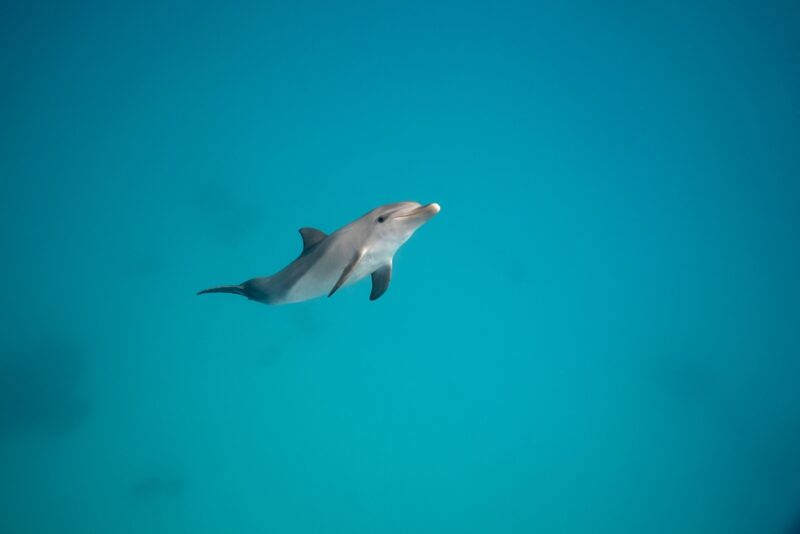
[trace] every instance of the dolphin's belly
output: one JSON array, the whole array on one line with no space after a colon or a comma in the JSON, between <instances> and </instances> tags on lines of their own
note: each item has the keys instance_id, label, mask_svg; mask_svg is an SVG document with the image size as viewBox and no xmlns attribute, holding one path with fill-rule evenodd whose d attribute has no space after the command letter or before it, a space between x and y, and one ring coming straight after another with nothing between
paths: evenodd
<instances>
[{"instance_id":1,"label":"dolphin's belly","mask_svg":"<svg viewBox=\"0 0 800 534\"><path fill-rule=\"evenodd\" d=\"M328 295L339 279L346 266L346 262L337 262L334 268L320 261L306 271L304 275L300 277L296 281L280 300L280 303L291 303L303 301ZM379 259L366 255L359 263L342 286L346 287L352 285L368 276L382 264Z\"/></svg>"},{"instance_id":2,"label":"dolphin's belly","mask_svg":"<svg viewBox=\"0 0 800 534\"><path fill-rule=\"evenodd\" d=\"M301 256L281 274L283 290L274 303L295 303L327 295L332 290L342 273L350 257L346 248L338 246L332 242L306 256Z\"/></svg>"},{"instance_id":3,"label":"dolphin's belly","mask_svg":"<svg viewBox=\"0 0 800 534\"><path fill-rule=\"evenodd\" d=\"M338 276L333 276L330 272L315 267L311 269L298 279L286 293L281 302L288 303L299 302L327 295L333 287L338 279Z\"/></svg>"}]
</instances>

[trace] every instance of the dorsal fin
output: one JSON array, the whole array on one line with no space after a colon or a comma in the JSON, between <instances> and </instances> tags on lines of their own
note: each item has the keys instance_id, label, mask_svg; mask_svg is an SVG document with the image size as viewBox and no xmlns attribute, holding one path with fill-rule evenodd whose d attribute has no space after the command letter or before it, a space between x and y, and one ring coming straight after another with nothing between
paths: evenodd
<instances>
[{"instance_id":1,"label":"dorsal fin","mask_svg":"<svg viewBox=\"0 0 800 534\"><path fill-rule=\"evenodd\" d=\"M302 253L306 253L309 249L324 239L328 235L320 230L310 227L304 227L299 229L299 231L303 240L303 249Z\"/></svg>"}]
</instances>

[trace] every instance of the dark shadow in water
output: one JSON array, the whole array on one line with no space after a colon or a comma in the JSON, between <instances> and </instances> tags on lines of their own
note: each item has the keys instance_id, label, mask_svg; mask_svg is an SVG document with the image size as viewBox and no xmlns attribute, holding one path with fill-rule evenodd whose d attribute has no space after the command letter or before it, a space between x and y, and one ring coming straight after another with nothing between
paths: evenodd
<instances>
[{"instance_id":1,"label":"dark shadow in water","mask_svg":"<svg viewBox=\"0 0 800 534\"><path fill-rule=\"evenodd\" d=\"M239 244L244 237L264 226L260 221L261 215L257 205L248 202L244 196L221 187L208 184L199 188L191 195L190 200L193 207L202 214L202 223L206 233L221 245L230 247Z\"/></svg>"},{"instance_id":2,"label":"dark shadow in water","mask_svg":"<svg viewBox=\"0 0 800 534\"><path fill-rule=\"evenodd\" d=\"M800 514L797 514L789 524L785 531L784 530L785 534L800 534Z\"/></svg>"},{"instance_id":3,"label":"dark shadow in water","mask_svg":"<svg viewBox=\"0 0 800 534\"><path fill-rule=\"evenodd\" d=\"M135 248L128 247L117 255L118 267L121 274L139 279L154 280L158 278L163 271L165 262L163 257L157 252L152 250L150 251L139 250Z\"/></svg>"},{"instance_id":4,"label":"dark shadow in water","mask_svg":"<svg viewBox=\"0 0 800 534\"><path fill-rule=\"evenodd\" d=\"M306 307L296 307L292 312L291 319L296 330L299 335L304 337L310 335L318 337L324 332L324 324L317 315Z\"/></svg>"},{"instance_id":5,"label":"dark shadow in water","mask_svg":"<svg viewBox=\"0 0 800 534\"><path fill-rule=\"evenodd\" d=\"M0 355L0 438L25 432L49 435L59 435L76 429L86 420L89 410L89 404L81 387L85 369L83 360L77 352L70 348L54 343L35 346Z\"/></svg>"},{"instance_id":6,"label":"dark shadow in water","mask_svg":"<svg viewBox=\"0 0 800 534\"><path fill-rule=\"evenodd\" d=\"M765 412L763 417L756 412L746 412L746 399L753 396L754 392L741 385L733 387L724 380L724 374L710 364L699 359L674 357L655 364L651 372L657 378L650 383L658 387L678 413L701 424L703 433L713 433L727 451L736 450L748 458L747 464L738 463L735 468L752 473L753 478L762 484L761 491L774 492L780 495L800 495L800 454L800 427L792 411L782 414ZM800 511L786 529L786 534L800 534Z\"/></svg>"},{"instance_id":7,"label":"dark shadow in water","mask_svg":"<svg viewBox=\"0 0 800 534\"><path fill-rule=\"evenodd\" d=\"M130 501L142 503L164 498L174 498L180 496L185 491L185 482L183 478L175 476L148 476L137 481L130 487L129 494Z\"/></svg>"},{"instance_id":8,"label":"dark shadow in water","mask_svg":"<svg viewBox=\"0 0 800 534\"><path fill-rule=\"evenodd\" d=\"M768 478L766 480L773 489L779 494L800 497L800 454L800 428L797 427L795 422L772 425L772 428L761 436L763 443L757 448L752 448L752 453L759 459ZM795 519L795 533L800 534L800 509ZM785 419L790 419L797 416L789 416Z\"/></svg>"},{"instance_id":9,"label":"dark shadow in water","mask_svg":"<svg viewBox=\"0 0 800 534\"><path fill-rule=\"evenodd\" d=\"M258 352L257 361L260 365L267 366L275 365L279 361L286 356L287 349L283 345L277 344L272 344L259 353Z\"/></svg>"},{"instance_id":10,"label":"dark shadow in water","mask_svg":"<svg viewBox=\"0 0 800 534\"><path fill-rule=\"evenodd\" d=\"M660 380L664 388L672 394L678 400L693 406L716 402L720 393L719 378L709 366L697 361L686 359L678 359L665 362L659 368Z\"/></svg>"}]
</instances>

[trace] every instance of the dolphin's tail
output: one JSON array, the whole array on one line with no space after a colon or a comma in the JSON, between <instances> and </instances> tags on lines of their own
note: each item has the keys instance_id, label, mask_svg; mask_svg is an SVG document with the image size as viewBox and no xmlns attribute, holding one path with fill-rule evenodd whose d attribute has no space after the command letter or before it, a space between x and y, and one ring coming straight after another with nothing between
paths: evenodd
<instances>
[{"instance_id":1,"label":"dolphin's tail","mask_svg":"<svg viewBox=\"0 0 800 534\"><path fill-rule=\"evenodd\" d=\"M225 286L221 286L209 288L198 292L197 295L200 295L208 293L228 293L235 294L243 296L247 296L243 285L229 285Z\"/></svg>"}]
</instances>

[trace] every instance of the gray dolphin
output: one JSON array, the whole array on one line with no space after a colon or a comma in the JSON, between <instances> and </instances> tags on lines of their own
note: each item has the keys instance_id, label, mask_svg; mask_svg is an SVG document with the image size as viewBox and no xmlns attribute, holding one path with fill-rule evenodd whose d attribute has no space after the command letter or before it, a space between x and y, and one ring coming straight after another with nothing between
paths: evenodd
<instances>
[{"instance_id":1,"label":"gray dolphin","mask_svg":"<svg viewBox=\"0 0 800 534\"><path fill-rule=\"evenodd\" d=\"M197 293L230 293L244 296L251 300L274 305L299 302L326 295L331 296L340 288L351 285L371 274L372 278L371 301L379 298L388 288L391 276L393 256L403 243L407 241L416 230L440 211L440 205L433 203L424 206L416 202L399 202L378 207L329 235L315 228L306 227L299 230L303 241L303 249L300 256L279 272L271 276L250 279L238 285L213 287Z\"/></svg>"}]
</instances>

